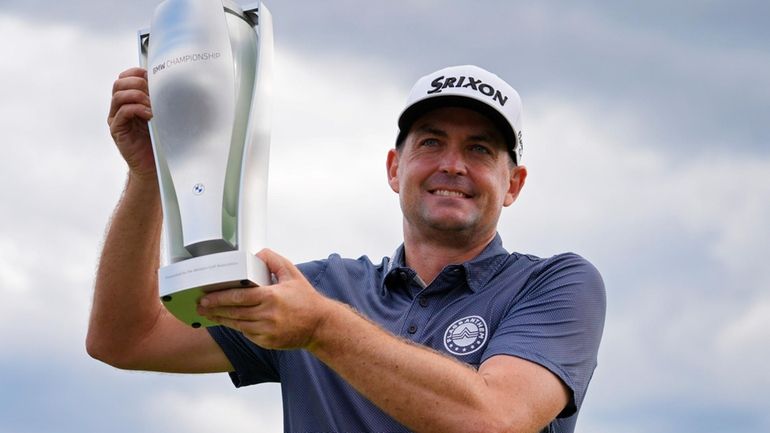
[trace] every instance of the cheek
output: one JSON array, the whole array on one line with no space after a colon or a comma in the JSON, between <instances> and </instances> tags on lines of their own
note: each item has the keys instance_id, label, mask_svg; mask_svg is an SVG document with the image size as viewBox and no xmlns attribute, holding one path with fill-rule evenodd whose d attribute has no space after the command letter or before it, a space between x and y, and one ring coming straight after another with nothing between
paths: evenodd
<instances>
[{"instance_id":1,"label":"cheek","mask_svg":"<svg viewBox=\"0 0 770 433\"><path fill-rule=\"evenodd\" d=\"M505 174L501 174L496 180L496 184L498 189L497 198L499 202L502 206L507 206L511 204L512 200L511 194L509 193L510 189L510 178L507 172Z\"/></svg>"},{"instance_id":2,"label":"cheek","mask_svg":"<svg viewBox=\"0 0 770 433\"><path fill-rule=\"evenodd\" d=\"M401 191L407 190L419 187L422 178L423 178L420 165L412 164L407 163L407 164L400 166L397 172L398 186Z\"/></svg>"},{"instance_id":3,"label":"cheek","mask_svg":"<svg viewBox=\"0 0 770 433\"><path fill-rule=\"evenodd\" d=\"M506 193L503 198L502 205L503 207L507 207L511 205L514 201L513 196L510 194Z\"/></svg>"}]
</instances>

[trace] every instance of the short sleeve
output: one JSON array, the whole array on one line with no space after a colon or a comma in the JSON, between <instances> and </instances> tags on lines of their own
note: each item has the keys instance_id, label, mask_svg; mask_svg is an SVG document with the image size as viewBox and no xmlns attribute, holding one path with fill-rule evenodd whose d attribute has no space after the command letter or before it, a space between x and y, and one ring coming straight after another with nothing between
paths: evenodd
<instances>
[{"instance_id":1,"label":"short sleeve","mask_svg":"<svg viewBox=\"0 0 770 433\"><path fill-rule=\"evenodd\" d=\"M281 381L275 352L260 347L246 338L238 331L222 326L207 328L210 334L222 349L234 368L230 375L231 379L236 387L248 386L259 383Z\"/></svg>"},{"instance_id":2,"label":"short sleeve","mask_svg":"<svg viewBox=\"0 0 770 433\"><path fill-rule=\"evenodd\" d=\"M559 377L572 391L572 401L559 416L566 417L575 413L582 403L587 387L597 363L597 353L603 330L606 307L606 295L603 281L597 269L583 258L573 253L566 253L542 261L517 294L503 318L491 336L481 362L495 355L511 355L540 364Z\"/></svg>"}]
</instances>

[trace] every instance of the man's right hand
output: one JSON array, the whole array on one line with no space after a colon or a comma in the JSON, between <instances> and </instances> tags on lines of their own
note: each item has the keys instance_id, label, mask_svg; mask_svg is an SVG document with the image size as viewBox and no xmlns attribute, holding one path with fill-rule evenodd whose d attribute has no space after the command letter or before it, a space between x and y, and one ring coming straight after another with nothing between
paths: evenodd
<instances>
[{"instance_id":1,"label":"man's right hand","mask_svg":"<svg viewBox=\"0 0 770 433\"><path fill-rule=\"evenodd\" d=\"M148 127L148 122L152 117L146 69L141 68L131 68L121 73L113 86L110 109L107 121L113 138L132 175L152 179L156 178L154 157Z\"/></svg>"}]
</instances>

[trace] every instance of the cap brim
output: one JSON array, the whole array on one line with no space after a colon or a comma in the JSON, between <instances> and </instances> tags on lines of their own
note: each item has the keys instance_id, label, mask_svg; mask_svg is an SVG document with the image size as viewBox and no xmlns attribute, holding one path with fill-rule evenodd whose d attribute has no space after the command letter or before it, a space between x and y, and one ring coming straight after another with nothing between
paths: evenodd
<instances>
[{"instance_id":1,"label":"cap brim","mask_svg":"<svg viewBox=\"0 0 770 433\"><path fill-rule=\"evenodd\" d=\"M414 103L402 112L398 120L399 132L397 140L397 144L401 143L405 138L412 125L419 117L432 110L444 107L457 107L466 108L478 112L491 120L502 134L507 144L509 152L514 162L517 163L514 149L516 145L516 134L510 124L501 113L485 103L473 98L455 95L437 95Z\"/></svg>"}]
</instances>

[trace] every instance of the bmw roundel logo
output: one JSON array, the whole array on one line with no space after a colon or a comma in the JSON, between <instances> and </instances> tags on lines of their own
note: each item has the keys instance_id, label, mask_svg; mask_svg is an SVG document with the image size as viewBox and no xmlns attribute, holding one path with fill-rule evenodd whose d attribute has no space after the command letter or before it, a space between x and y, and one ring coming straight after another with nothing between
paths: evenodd
<instances>
[{"instance_id":1,"label":"bmw roundel logo","mask_svg":"<svg viewBox=\"0 0 770 433\"><path fill-rule=\"evenodd\" d=\"M457 355L465 355L473 353L477 351L483 347L487 340L488 334L488 330L486 322L479 316L469 316L458 320L453 323L447 328L444 338L444 347L451 353Z\"/></svg>"},{"instance_id":2,"label":"bmw roundel logo","mask_svg":"<svg viewBox=\"0 0 770 433\"><path fill-rule=\"evenodd\" d=\"M205 191L205 187L202 183L198 183L193 186L193 193L196 195L201 195Z\"/></svg>"}]
</instances>

